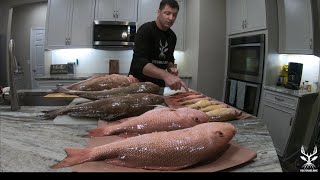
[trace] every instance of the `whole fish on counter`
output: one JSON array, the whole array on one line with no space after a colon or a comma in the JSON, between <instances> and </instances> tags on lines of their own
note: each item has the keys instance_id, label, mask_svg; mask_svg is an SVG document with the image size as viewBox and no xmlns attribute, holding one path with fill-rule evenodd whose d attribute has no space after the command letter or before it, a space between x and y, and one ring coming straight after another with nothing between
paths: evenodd
<instances>
[{"instance_id":1,"label":"whole fish on counter","mask_svg":"<svg viewBox=\"0 0 320 180\"><path fill-rule=\"evenodd\" d=\"M100 91L102 90L128 86L131 84L139 82L139 80L130 75L129 77L123 75L113 74L111 75L107 75L89 78L89 79L78 82L73 84L66 87L65 88L70 90L85 91ZM52 91L55 92L55 90Z\"/></svg>"},{"instance_id":2,"label":"whole fish on counter","mask_svg":"<svg viewBox=\"0 0 320 180\"><path fill-rule=\"evenodd\" d=\"M90 130L89 132L89 136L95 136L93 137L103 136L123 134L127 134L136 135L164 131L170 131L192 127L199 124L208 122L209 118L204 112L190 108L185 108L173 109L165 107L164 108L160 108L149 111L139 116L130 118L124 122L119 124L113 125L107 125L103 127Z\"/></svg>"},{"instance_id":3,"label":"whole fish on counter","mask_svg":"<svg viewBox=\"0 0 320 180\"><path fill-rule=\"evenodd\" d=\"M99 118L105 120L114 120L118 118L130 117L140 115L155 107L151 105L158 105L163 104L164 100L163 96L153 94L145 93L139 93L135 94L131 94L124 96L116 96L94 101L77 105L69 106L54 110L48 111L44 111L46 114L38 116L43 119L52 119L59 115L67 114L73 117L82 117Z\"/></svg>"},{"instance_id":4,"label":"whole fish on counter","mask_svg":"<svg viewBox=\"0 0 320 180\"><path fill-rule=\"evenodd\" d=\"M109 97L117 95L121 95L139 93L147 93L158 94L160 90L159 86L153 83L149 82L141 82L137 83L134 83L128 86L115 88L109 90L95 91L82 91L70 90L63 87L60 87L54 91L56 92L63 93L72 95L76 95L85 98L95 100Z\"/></svg>"},{"instance_id":5,"label":"whole fish on counter","mask_svg":"<svg viewBox=\"0 0 320 180\"><path fill-rule=\"evenodd\" d=\"M96 147L80 149L69 148L65 149L67 156L64 160L50 167L53 168L62 168L92 161L103 161L108 164L133 168L138 168L167 171L172 170L177 170L192 166L204 161L214 160L221 156L227 149L229 141L233 138L236 132L236 128L232 125L228 123L211 122L213 123L204 123L190 128L173 131L152 133L133 137Z\"/></svg>"}]
</instances>

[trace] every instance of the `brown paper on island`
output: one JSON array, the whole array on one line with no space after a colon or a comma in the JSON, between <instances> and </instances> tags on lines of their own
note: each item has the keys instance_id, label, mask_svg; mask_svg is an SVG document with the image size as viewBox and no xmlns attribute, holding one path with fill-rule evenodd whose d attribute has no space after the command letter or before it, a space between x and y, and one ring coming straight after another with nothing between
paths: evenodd
<instances>
[{"instance_id":1,"label":"brown paper on island","mask_svg":"<svg viewBox=\"0 0 320 180\"><path fill-rule=\"evenodd\" d=\"M246 163L248 163L257 157L256 152L246 148L239 146L235 141L231 141L227 150L217 159L210 162L204 163L183 169L174 171L167 171L151 170L131 168L124 167L120 166L116 166L108 164L103 161L98 161L88 162L77 165L71 167L72 171L77 172L214 172L226 170L230 168L235 168L236 166L243 165ZM103 137L90 138L87 147L94 147L110 143L124 139L124 138L117 136L107 136ZM105 125L119 123L118 121L114 122L108 122L99 120L98 127L104 126Z\"/></svg>"}]
</instances>

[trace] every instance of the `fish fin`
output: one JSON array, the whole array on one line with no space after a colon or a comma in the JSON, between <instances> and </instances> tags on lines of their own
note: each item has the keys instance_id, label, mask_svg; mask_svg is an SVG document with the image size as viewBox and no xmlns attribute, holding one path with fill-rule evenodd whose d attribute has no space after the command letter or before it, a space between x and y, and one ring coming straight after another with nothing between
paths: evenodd
<instances>
[{"instance_id":1,"label":"fish fin","mask_svg":"<svg viewBox=\"0 0 320 180\"><path fill-rule=\"evenodd\" d=\"M89 137L100 137L110 135L104 131L106 131L106 128L104 127L100 128L96 128L91 130L89 130Z\"/></svg>"},{"instance_id":2,"label":"fish fin","mask_svg":"<svg viewBox=\"0 0 320 180\"><path fill-rule=\"evenodd\" d=\"M63 168L75 165L80 164L84 162L85 162L90 159L90 150L88 149L80 149L69 148L65 149L65 151L67 153L67 157L58 163L50 167L50 168L54 169Z\"/></svg>"}]
</instances>

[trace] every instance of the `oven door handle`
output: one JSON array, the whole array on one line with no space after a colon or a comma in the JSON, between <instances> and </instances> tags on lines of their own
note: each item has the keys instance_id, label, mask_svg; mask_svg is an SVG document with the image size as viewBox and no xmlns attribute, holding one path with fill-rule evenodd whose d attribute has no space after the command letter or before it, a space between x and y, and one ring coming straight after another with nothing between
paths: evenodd
<instances>
[{"instance_id":1,"label":"oven door handle","mask_svg":"<svg viewBox=\"0 0 320 180\"><path fill-rule=\"evenodd\" d=\"M250 44L242 44L234 45L230 45L231 48L238 47L258 47L262 46L261 43L252 43Z\"/></svg>"}]
</instances>

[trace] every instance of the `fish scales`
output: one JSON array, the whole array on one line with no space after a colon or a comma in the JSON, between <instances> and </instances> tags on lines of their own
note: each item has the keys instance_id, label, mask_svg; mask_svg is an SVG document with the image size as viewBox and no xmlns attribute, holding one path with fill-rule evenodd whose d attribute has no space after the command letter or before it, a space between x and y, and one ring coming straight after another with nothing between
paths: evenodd
<instances>
[{"instance_id":1,"label":"fish scales","mask_svg":"<svg viewBox=\"0 0 320 180\"><path fill-rule=\"evenodd\" d=\"M81 91L69 90L63 87L60 87L54 91L57 92L73 95L76 95L85 98L95 100L106 98L113 96L130 94L139 93L147 93L158 94L160 90L159 86L153 83L149 82L141 82L137 83L134 83L126 87L123 87L113 88L109 90L95 91Z\"/></svg>"},{"instance_id":2,"label":"fish scales","mask_svg":"<svg viewBox=\"0 0 320 180\"><path fill-rule=\"evenodd\" d=\"M119 124L113 125L107 125L103 127L93 129L89 131L91 136L103 136L121 134L130 134L135 135L155 132L164 131L170 131L192 127L199 124L208 122L209 118L206 113L201 111L190 108L185 108L173 109L164 107L166 108L161 108L152 110L145 113L139 116L131 118L124 122Z\"/></svg>"},{"instance_id":3,"label":"fish scales","mask_svg":"<svg viewBox=\"0 0 320 180\"><path fill-rule=\"evenodd\" d=\"M95 77L84 80L66 87L66 89L72 90L87 91L100 91L102 90L128 86L133 83L139 82L137 79L132 76L127 77L127 76L115 74L111 74L113 75L108 75Z\"/></svg>"},{"instance_id":4,"label":"fish scales","mask_svg":"<svg viewBox=\"0 0 320 180\"><path fill-rule=\"evenodd\" d=\"M100 118L106 120L113 120L116 118L139 115L143 114L145 112L154 108L154 107L150 105L156 105L163 104L164 100L163 96L159 95L152 94L146 93L140 93L136 94L131 94L124 96L116 96L77 105L69 106L47 112L39 117L43 119L49 119L54 118L59 115L66 114L75 117L85 117Z\"/></svg>"},{"instance_id":5,"label":"fish scales","mask_svg":"<svg viewBox=\"0 0 320 180\"><path fill-rule=\"evenodd\" d=\"M160 170L176 170L184 168L209 160L215 159L222 155L225 150L227 149L229 141L234 137L236 130L234 126L228 123L212 122L210 123L205 123L189 128L175 131L151 133L133 137L94 148L76 149L69 148L65 149L68 155L64 160L52 166L52 168L61 168L92 161L99 161L103 160L106 163L113 165L134 168L138 168Z\"/></svg>"}]
</instances>

